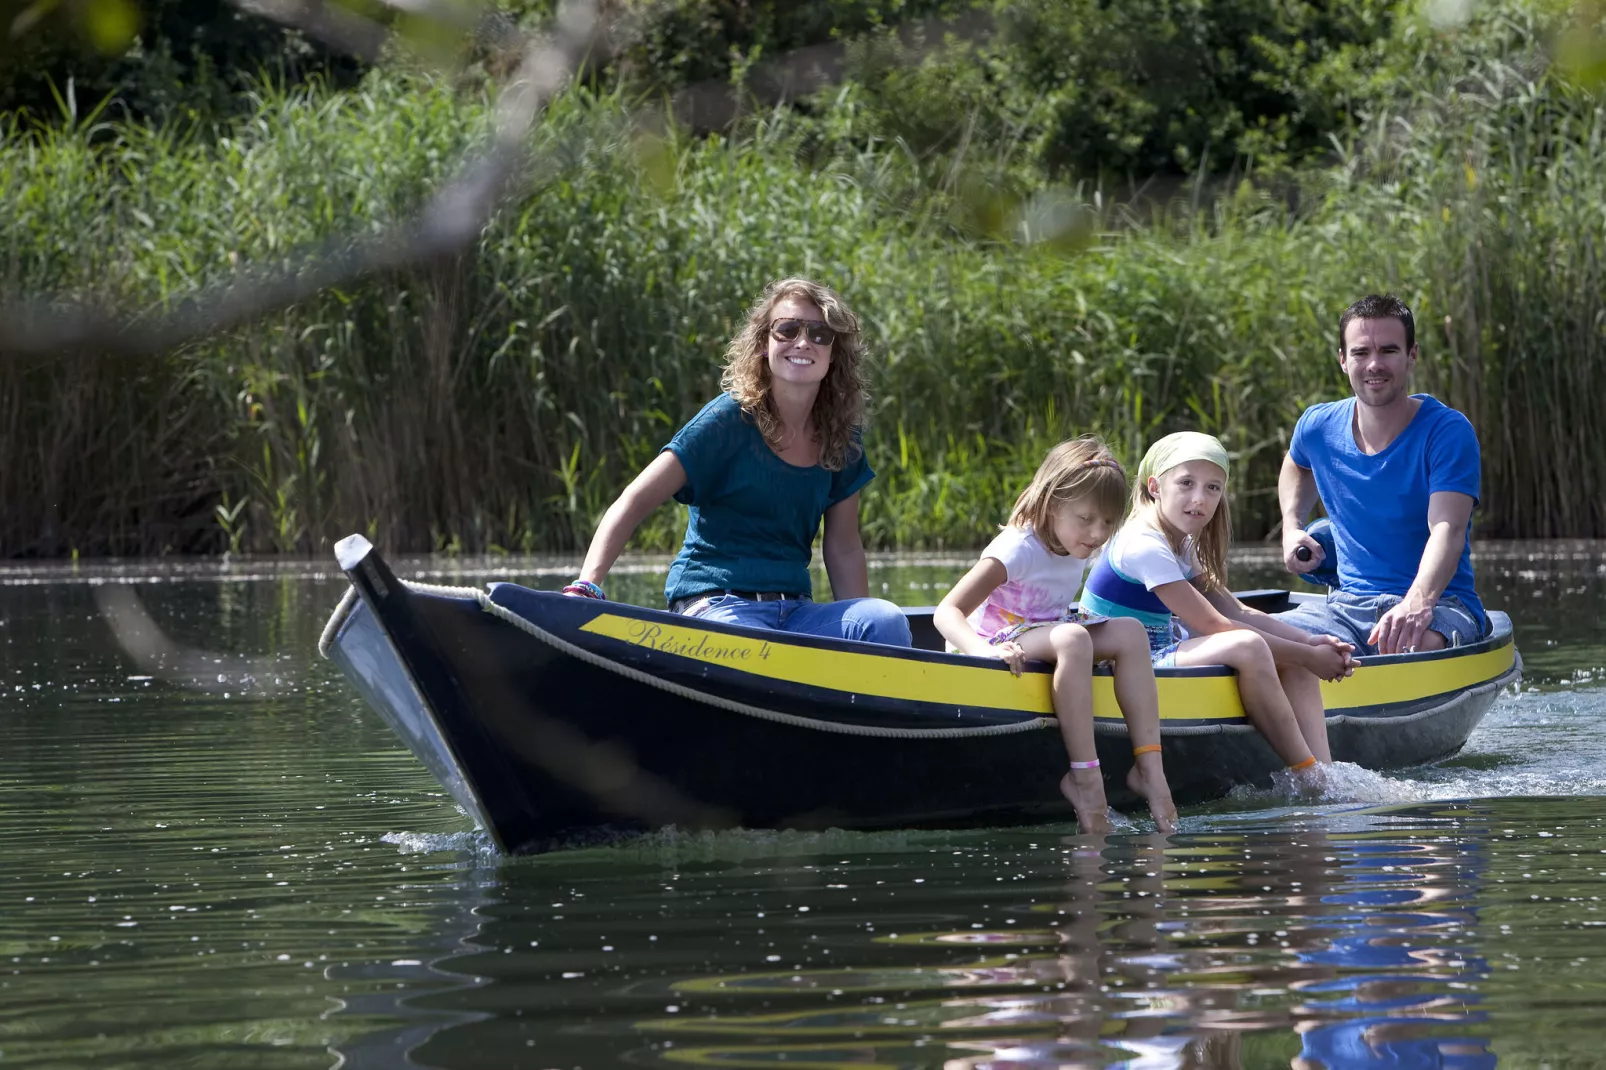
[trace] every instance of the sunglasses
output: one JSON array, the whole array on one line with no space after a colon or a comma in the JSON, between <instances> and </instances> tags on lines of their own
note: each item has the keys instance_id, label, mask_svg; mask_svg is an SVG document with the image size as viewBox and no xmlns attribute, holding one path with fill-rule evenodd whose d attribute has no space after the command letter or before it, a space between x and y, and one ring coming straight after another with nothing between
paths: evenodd
<instances>
[{"instance_id":1,"label":"sunglasses","mask_svg":"<svg viewBox=\"0 0 1606 1070\"><path fill-rule=\"evenodd\" d=\"M832 345L837 336L837 332L823 321L786 318L773 321L770 325L769 332L772 338L783 343L793 343L804 332L811 343L824 347Z\"/></svg>"}]
</instances>

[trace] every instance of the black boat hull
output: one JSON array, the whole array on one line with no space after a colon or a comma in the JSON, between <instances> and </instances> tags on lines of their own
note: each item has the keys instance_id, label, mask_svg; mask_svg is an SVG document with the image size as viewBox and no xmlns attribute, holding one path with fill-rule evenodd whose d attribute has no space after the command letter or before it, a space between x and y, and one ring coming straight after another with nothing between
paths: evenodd
<instances>
[{"instance_id":1,"label":"black boat hull","mask_svg":"<svg viewBox=\"0 0 1606 1070\"><path fill-rule=\"evenodd\" d=\"M402 585L370 550L344 561L362 600L345 603L326 636L327 653L459 802L505 851L537 851L660 827L881 828L1007 824L1069 818L1056 785L1066 766L1063 748L1046 702L1047 667L1014 678L993 661L708 625L660 612L497 585L490 594ZM1329 732L1335 758L1378 770L1420 764L1455 754L1521 665L1502 616L1494 638L1456 654L1372 659L1332 694L1350 696L1346 706L1329 697ZM1267 782L1281 764L1237 706L1235 679L1224 669L1162 672L1164 758L1174 797L1183 805L1221 796L1238 784ZM1126 806L1130 748L1106 679L1096 680L1097 736L1112 803ZM917 613L916 635L930 631Z\"/></svg>"}]
</instances>

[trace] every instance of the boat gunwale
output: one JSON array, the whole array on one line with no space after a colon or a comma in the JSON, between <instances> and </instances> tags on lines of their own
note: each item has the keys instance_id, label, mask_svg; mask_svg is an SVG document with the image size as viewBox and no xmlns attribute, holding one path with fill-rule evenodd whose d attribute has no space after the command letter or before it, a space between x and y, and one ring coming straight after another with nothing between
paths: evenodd
<instances>
[{"instance_id":1,"label":"boat gunwale","mask_svg":"<svg viewBox=\"0 0 1606 1070\"><path fill-rule=\"evenodd\" d=\"M913 727L909 719L926 722L960 716L974 726L1024 722L1053 716L1047 689L1051 667L1037 663L1011 686L1018 693L1004 701L978 701L971 686L942 697L891 688L869 671L864 677L881 687L842 688L800 671L790 676L786 668L769 672L634 641L618 633L632 622L659 623L692 634L719 635L815 657L837 653L916 668L922 664L969 672L1010 670L998 660L705 622L642 607L575 599L514 584L499 584L486 598L499 611L577 647L621 671L643 673L670 685L700 692L716 703L728 701L769 707L778 700L811 703L844 711L857 700L854 717L837 723ZM1501 616L1504 627L1486 640L1452 649L1456 658L1476 658L1509 649L1509 656L1479 675L1427 692L1407 686L1401 694L1353 703L1327 701L1327 716L1352 715L1372 720L1415 713L1506 676L1519 661L1508 617ZM1162 720L1167 730L1247 723L1238 693L1189 696L1187 706L1201 701L1212 713L1178 706L1175 689L1190 680L1211 681L1214 693L1236 674L1222 665L1205 668L1155 673L1162 692ZM1395 679L1421 684L1421 677L1397 675L1418 654L1374 659L1372 665L1389 671L1381 679L1367 677L1370 688L1389 688ZM1118 723L1123 719L1114 701L1108 668L1096 690L1097 724ZM531 620L531 609L563 598L564 619ZM1036 679L1031 695L1019 695L1020 685ZM624 649L599 648L596 639L623 645ZM495 597L504 587L513 598ZM660 656L671 660L652 664Z\"/></svg>"},{"instance_id":2,"label":"boat gunwale","mask_svg":"<svg viewBox=\"0 0 1606 1070\"><path fill-rule=\"evenodd\" d=\"M661 620L683 627L748 638L761 638L786 645L829 651L1010 672L1008 665L997 659L959 653L827 637L705 620L664 610L616 601L586 600L628 617ZM1367 655L1354 658L1357 668L1425 663L1486 653L1514 643L1514 628L1506 617L1504 627L1477 641L1439 650L1387 655ZM1180 679L1236 676L1235 670L1222 664L1192 667L1155 668L1156 679ZM497 592L504 587L546 598L570 600L573 596L531 588L507 580L487 584L488 599L507 611L526 616L497 599ZM1049 662L1026 660L1023 672L1051 675L1055 667ZM1093 676L1113 677L1112 667L1104 664L1094 666ZM906 616L918 616L933 607L901 607ZM550 625L531 619L530 623L546 628ZM414 594L435 592L415 590Z\"/></svg>"}]
</instances>

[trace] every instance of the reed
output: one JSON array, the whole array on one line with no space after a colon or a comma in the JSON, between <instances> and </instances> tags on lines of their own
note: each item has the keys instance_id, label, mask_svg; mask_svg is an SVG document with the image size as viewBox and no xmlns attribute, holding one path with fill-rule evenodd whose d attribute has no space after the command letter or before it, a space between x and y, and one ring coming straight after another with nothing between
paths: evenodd
<instances>
[{"instance_id":1,"label":"reed","mask_svg":"<svg viewBox=\"0 0 1606 1070\"><path fill-rule=\"evenodd\" d=\"M1275 474L1296 415L1306 404L1345 393L1333 356L1337 311L1365 290L1394 288L1420 311L1423 382L1471 415L1485 443L1484 534L1597 536L1606 531L1606 431L1590 412L1603 376L1601 116L1589 94L1494 63L1448 94L1432 87L1372 128L1338 169L1312 178L1300 213L1250 188L1138 222L1085 206L1077 242L1022 243L1015 205L978 230L954 179L933 183L899 147L842 138L823 155L817 134L778 114L732 137L643 136L619 96L573 91L546 117L532 150L551 165L532 194L495 217L472 254L366 282L156 361L83 354L55 363L0 360L0 554L310 551L352 530L376 533L392 550L567 549L582 545L614 493L716 389L719 352L751 296L772 276L796 272L831 280L861 309L875 345L876 406L868 443L879 478L863 498L866 540L875 547L975 546L986 539L1053 440L1094 430L1132 462L1154 436L1185 426L1220 434L1237 457L1234 506L1241 537L1260 537L1275 520ZM407 213L487 127L485 99L425 80L377 72L355 93L262 93L251 119L214 144L130 125L88 130L0 129L0 287L66 291L156 309L243 263L270 261L299 243ZM637 545L663 549L679 539L678 517L668 509L642 528Z\"/></svg>"},{"instance_id":2,"label":"reed","mask_svg":"<svg viewBox=\"0 0 1606 1070\"><path fill-rule=\"evenodd\" d=\"M1564 84L1538 83L1517 64L1488 65L1480 77L1419 116L1400 159L1383 159L1363 187L1376 192L1379 178L1402 189L1401 230L1421 292L1419 319L1438 358L1427 367L1426 385L1473 417L1483 446L1485 493L1480 515L1485 530L1529 536L1599 535L1606 531L1606 427L1599 418L1599 399L1606 393L1606 180L1600 165L1606 148L1606 123L1599 96Z\"/></svg>"}]
</instances>

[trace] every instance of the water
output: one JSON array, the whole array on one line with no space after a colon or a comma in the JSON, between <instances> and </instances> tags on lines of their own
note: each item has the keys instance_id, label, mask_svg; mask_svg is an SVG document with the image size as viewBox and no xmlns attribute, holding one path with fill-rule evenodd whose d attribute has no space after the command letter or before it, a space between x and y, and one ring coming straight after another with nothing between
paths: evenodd
<instances>
[{"instance_id":1,"label":"water","mask_svg":"<svg viewBox=\"0 0 1606 1070\"><path fill-rule=\"evenodd\" d=\"M0 569L0 1067L614 1067L1490 1067L1598 1067L1606 933L1606 689L1606 546L1549 544L1485 550L1478 563L1488 603L1511 610L1529 674L1522 691L1503 695L1462 756L1433 769L1388 777L1352 770L1322 800L1249 792L1185 814L1182 833L1162 839L1138 823L1100 845L1074 835L1074 825L960 832L659 834L618 847L504 861L312 648L342 584L325 564ZM108 580L132 580L147 613L188 657L119 646L102 612ZM968 559L883 563L872 582L908 604L934 602ZM556 587L574 566L485 562L400 564L437 582L476 582L492 575ZM615 579L615 595L648 602L658 581L651 563ZM1234 569L1240 587L1278 582L1266 556L1244 554Z\"/></svg>"}]
</instances>

